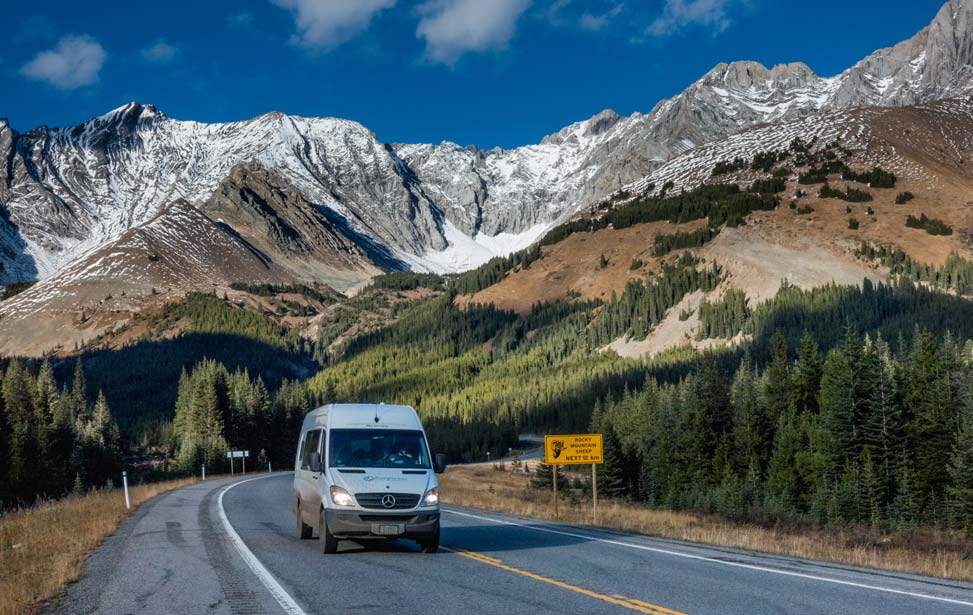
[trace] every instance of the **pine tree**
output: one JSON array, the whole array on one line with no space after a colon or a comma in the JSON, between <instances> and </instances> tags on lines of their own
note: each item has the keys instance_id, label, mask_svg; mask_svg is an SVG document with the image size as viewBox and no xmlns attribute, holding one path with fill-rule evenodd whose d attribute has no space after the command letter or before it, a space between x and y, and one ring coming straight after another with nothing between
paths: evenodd
<instances>
[{"instance_id":1,"label":"pine tree","mask_svg":"<svg viewBox=\"0 0 973 615\"><path fill-rule=\"evenodd\" d=\"M904 451L906 434L906 427L898 401L892 372L891 359L887 347L880 343L867 348L863 357L861 370L867 374L864 379L870 382L870 389L866 393L861 429L861 441L870 448L881 490L881 498L883 505L890 502L894 483Z\"/></svg>"},{"instance_id":2,"label":"pine tree","mask_svg":"<svg viewBox=\"0 0 973 615\"><path fill-rule=\"evenodd\" d=\"M786 414L791 407L792 397L792 386L788 355L787 341L780 331L775 331L771 339L772 358L764 376L765 403L770 424L775 426L779 425L779 419Z\"/></svg>"},{"instance_id":3,"label":"pine tree","mask_svg":"<svg viewBox=\"0 0 973 615\"><path fill-rule=\"evenodd\" d=\"M878 474L872 458L870 446L865 445L862 450L860 463L861 473L861 503L859 507L862 512L862 516L874 527L880 527L883 523L883 500L885 487L881 478Z\"/></svg>"},{"instance_id":4,"label":"pine tree","mask_svg":"<svg viewBox=\"0 0 973 615\"><path fill-rule=\"evenodd\" d=\"M912 448L915 452L914 457L916 484L924 498L941 499L945 494L945 487L950 477L942 470L948 466L953 443L955 414L952 408L949 384L939 345L934 335L926 331L920 331L914 338L908 368L908 387L905 402L914 419Z\"/></svg>"},{"instance_id":5,"label":"pine tree","mask_svg":"<svg viewBox=\"0 0 973 615\"><path fill-rule=\"evenodd\" d=\"M74 409L74 414L75 420L85 423L89 420L88 411L89 411L87 393L87 382L82 358L78 357L75 362L75 368L72 389L72 398Z\"/></svg>"},{"instance_id":6,"label":"pine tree","mask_svg":"<svg viewBox=\"0 0 973 615\"><path fill-rule=\"evenodd\" d=\"M911 465L908 461L904 461L898 476L896 492L892 506L892 515L898 529L910 529L916 525L919 519L920 509L913 482Z\"/></svg>"},{"instance_id":7,"label":"pine tree","mask_svg":"<svg viewBox=\"0 0 973 615\"><path fill-rule=\"evenodd\" d=\"M765 490L766 508L779 515L788 516L798 513L803 487L796 463L796 459L802 448L801 430L795 413L792 411L780 417L773 452L769 462Z\"/></svg>"},{"instance_id":8,"label":"pine tree","mask_svg":"<svg viewBox=\"0 0 973 615\"><path fill-rule=\"evenodd\" d=\"M599 465L596 470L598 478L598 492L608 498L621 498L626 496L628 492L620 445L617 437L612 429L608 429L603 435L603 464Z\"/></svg>"},{"instance_id":9,"label":"pine tree","mask_svg":"<svg viewBox=\"0 0 973 615\"><path fill-rule=\"evenodd\" d=\"M748 469L751 465L756 464L758 472L764 467L769 456L766 444L770 437L770 430L765 411L761 406L756 384L755 374L749 362L742 362L737 371L731 389L731 402L734 413L734 437L737 466L741 471Z\"/></svg>"},{"instance_id":10,"label":"pine tree","mask_svg":"<svg viewBox=\"0 0 973 615\"><path fill-rule=\"evenodd\" d=\"M25 502L32 500L35 490L35 464L40 452L36 436L33 400L29 375L20 360L12 359L3 378L2 392L10 426L8 443L9 449L8 478L12 497Z\"/></svg>"},{"instance_id":11,"label":"pine tree","mask_svg":"<svg viewBox=\"0 0 973 615\"><path fill-rule=\"evenodd\" d=\"M948 468L950 483L948 489L949 494L961 525L973 524L973 407L967 405L962 412L959 429L957 430Z\"/></svg>"},{"instance_id":12,"label":"pine tree","mask_svg":"<svg viewBox=\"0 0 973 615\"><path fill-rule=\"evenodd\" d=\"M825 444L828 448L826 453L828 458L832 475L843 468L847 460L857 457L856 453L858 441L854 415L855 408L854 391L854 379L850 363L845 353L833 349L828 355L823 366L819 399L823 427L829 433Z\"/></svg>"},{"instance_id":13,"label":"pine tree","mask_svg":"<svg viewBox=\"0 0 973 615\"><path fill-rule=\"evenodd\" d=\"M795 394L798 411L816 413L818 409L817 397L819 392L822 372L822 363L818 345L809 332L805 331L801 339L798 350L798 360L794 369Z\"/></svg>"}]
</instances>

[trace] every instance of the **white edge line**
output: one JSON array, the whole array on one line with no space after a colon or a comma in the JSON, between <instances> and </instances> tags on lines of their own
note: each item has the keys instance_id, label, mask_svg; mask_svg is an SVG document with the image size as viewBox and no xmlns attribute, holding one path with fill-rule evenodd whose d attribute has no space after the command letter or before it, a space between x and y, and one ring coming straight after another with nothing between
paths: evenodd
<instances>
[{"instance_id":1,"label":"white edge line","mask_svg":"<svg viewBox=\"0 0 973 615\"><path fill-rule=\"evenodd\" d=\"M859 583L826 577L771 568L767 567L724 560L620 541L600 538L594 536L554 529L549 527L540 527L443 508L444 512L491 522L519 527L531 530L604 543L612 545L653 552L689 559L764 572L836 584L942 602L973 607L973 602L965 601L938 596ZM705 549L705 544L699 546Z\"/></svg>"},{"instance_id":2,"label":"white edge line","mask_svg":"<svg viewBox=\"0 0 973 615\"><path fill-rule=\"evenodd\" d=\"M308 615L283 588L276 579L266 568L246 545L229 521L224 509L223 502L224 495L231 489L245 483L274 476L266 475L237 482L224 488L218 498L218 508L219 516L227 533L243 560L258 578L288 615Z\"/></svg>"}]
</instances>

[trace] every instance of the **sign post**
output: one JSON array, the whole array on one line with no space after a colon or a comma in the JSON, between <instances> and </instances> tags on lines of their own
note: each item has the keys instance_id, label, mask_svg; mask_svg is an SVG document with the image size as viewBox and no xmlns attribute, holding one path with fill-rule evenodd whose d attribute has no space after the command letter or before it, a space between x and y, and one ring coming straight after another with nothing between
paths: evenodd
<instances>
[{"instance_id":1,"label":"sign post","mask_svg":"<svg viewBox=\"0 0 973 615\"><path fill-rule=\"evenodd\" d=\"M583 465L592 464L593 523L597 525L597 486L596 465L603 463L603 434L573 434L569 435L545 435L545 463L552 466L555 516L558 517L558 465Z\"/></svg>"},{"instance_id":2,"label":"sign post","mask_svg":"<svg viewBox=\"0 0 973 615\"><path fill-rule=\"evenodd\" d=\"M593 502L593 525L597 525L597 485L596 464L592 462L592 480Z\"/></svg>"},{"instance_id":3,"label":"sign post","mask_svg":"<svg viewBox=\"0 0 973 615\"><path fill-rule=\"evenodd\" d=\"M244 475L246 471L245 460L249 455L249 450L238 450L234 451L228 451L225 456L230 459L231 469L231 476L235 474L234 465L234 458L241 458L242 462L242 470Z\"/></svg>"},{"instance_id":4,"label":"sign post","mask_svg":"<svg viewBox=\"0 0 973 615\"><path fill-rule=\"evenodd\" d=\"M558 491L558 478L557 465L553 465L552 469L553 479L553 486L554 508L555 518L558 519L559 517L559 513L558 508L559 504Z\"/></svg>"}]
</instances>

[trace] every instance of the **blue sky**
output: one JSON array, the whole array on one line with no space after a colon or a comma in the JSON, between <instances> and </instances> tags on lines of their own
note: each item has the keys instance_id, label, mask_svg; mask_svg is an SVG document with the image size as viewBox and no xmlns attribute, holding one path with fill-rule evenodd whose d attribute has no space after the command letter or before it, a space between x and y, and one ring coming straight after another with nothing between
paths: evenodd
<instances>
[{"instance_id":1,"label":"blue sky","mask_svg":"<svg viewBox=\"0 0 973 615\"><path fill-rule=\"evenodd\" d=\"M817 0L813 3L770 0L266 0L250 2L215 0L162 2L17 2L5 10L6 26L0 45L0 112L18 131L44 124L54 126L75 124L132 100L154 104L171 117L211 122L245 119L273 110L305 116L338 116L362 122L386 142L436 142L447 140L484 147L509 147L536 142L544 135L610 107L624 114L649 111L657 101L679 92L719 62L750 58L767 64L804 60L820 75L834 75L876 49L909 37L929 23L943 2L939 0Z\"/></svg>"}]
</instances>

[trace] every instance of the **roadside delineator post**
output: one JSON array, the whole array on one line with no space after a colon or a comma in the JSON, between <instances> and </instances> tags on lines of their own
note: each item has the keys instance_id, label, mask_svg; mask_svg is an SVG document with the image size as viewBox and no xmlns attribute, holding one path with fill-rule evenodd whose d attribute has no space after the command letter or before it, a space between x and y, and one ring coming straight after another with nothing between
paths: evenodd
<instances>
[{"instance_id":1,"label":"roadside delineator post","mask_svg":"<svg viewBox=\"0 0 973 615\"><path fill-rule=\"evenodd\" d=\"M128 487L127 476L127 472L123 471L122 474L122 479L125 499L126 509L130 509L131 508L130 504L130 500Z\"/></svg>"},{"instance_id":2,"label":"roadside delineator post","mask_svg":"<svg viewBox=\"0 0 973 615\"><path fill-rule=\"evenodd\" d=\"M573 434L571 435L545 435L544 446L544 459L546 464L552 466L554 503L554 510L555 518L559 518L558 487L558 465L583 465L592 464L592 514L593 524L597 524L597 484L596 465L603 463L603 434Z\"/></svg>"},{"instance_id":3,"label":"roadside delineator post","mask_svg":"<svg viewBox=\"0 0 973 615\"><path fill-rule=\"evenodd\" d=\"M205 464L202 464L202 480L205 481L206 479L206 469Z\"/></svg>"},{"instance_id":4,"label":"roadside delineator post","mask_svg":"<svg viewBox=\"0 0 973 615\"><path fill-rule=\"evenodd\" d=\"M268 473L272 473L272 464L269 460L268 463Z\"/></svg>"}]
</instances>

